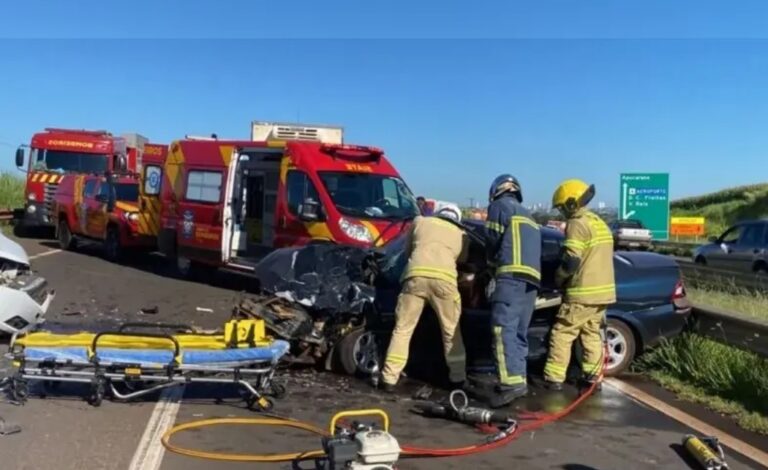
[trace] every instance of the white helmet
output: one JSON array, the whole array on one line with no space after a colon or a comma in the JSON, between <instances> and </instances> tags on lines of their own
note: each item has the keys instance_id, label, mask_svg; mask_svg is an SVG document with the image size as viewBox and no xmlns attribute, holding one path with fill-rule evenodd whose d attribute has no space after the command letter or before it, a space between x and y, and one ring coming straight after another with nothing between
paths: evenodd
<instances>
[{"instance_id":1,"label":"white helmet","mask_svg":"<svg viewBox=\"0 0 768 470\"><path fill-rule=\"evenodd\" d=\"M452 203L439 201L436 205L435 209L434 214L439 217L451 220L457 223L460 223L462 218L461 210L459 209L458 205Z\"/></svg>"}]
</instances>

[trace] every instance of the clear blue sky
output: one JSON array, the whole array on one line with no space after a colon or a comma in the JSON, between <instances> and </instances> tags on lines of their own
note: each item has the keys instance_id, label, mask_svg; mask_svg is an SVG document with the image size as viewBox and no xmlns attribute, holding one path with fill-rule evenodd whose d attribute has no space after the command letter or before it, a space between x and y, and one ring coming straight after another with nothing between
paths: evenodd
<instances>
[{"instance_id":1,"label":"clear blue sky","mask_svg":"<svg viewBox=\"0 0 768 470\"><path fill-rule=\"evenodd\" d=\"M597 184L599 199L617 203L620 171L671 172L672 197L691 195L733 185L766 181L768 106L768 2L744 2L740 11L730 10L727 2L563 2L537 2L535 8L521 4L426 2L418 8L397 0L367 12L367 2L255 2L200 2L127 2L117 9L106 2L80 1L78 9L29 1L5 5L0 25L0 156L0 169L12 169L13 149L44 126L106 128L116 132L138 132L163 143L190 133L245 138L252 119L321 122L345 125L348 141L383 146L415 193L466 203L468 197L483 200L492 177L507 171L520 177L529 202L546 202L560 179L577 176Z\"/></svg>"}]
</instances>

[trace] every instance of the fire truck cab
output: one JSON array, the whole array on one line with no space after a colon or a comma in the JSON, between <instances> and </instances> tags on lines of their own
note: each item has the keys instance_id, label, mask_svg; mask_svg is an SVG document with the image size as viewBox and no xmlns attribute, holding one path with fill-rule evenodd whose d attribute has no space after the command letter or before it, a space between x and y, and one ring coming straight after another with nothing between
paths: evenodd
<instances>
[{"instance_id":1,"label":"fire truck cab","mask_svg":"<svg viewBox=\"0 0 768 470\"><path fill-rule=\"evenodd\" d=\"M127 148L125 140L102 130L95 131L47 128L42 132L34 134L31 140L26 178L24 217L19 222L22 229L28 227L53 227L52 216L52 206L55 192L65 175L72 174L104 173L108 171L120 172L129 170L127 163ZM20 168L24 167L26 145L16 150L16 165Z\"/></svg>"},{"instance_id":2,"label":"fire truck cab","mask_svg":"<svg viewBox=\"0 0 768 470\"><path fill-rule=\"evenodd\" d=\"M338 127L260 122L253 122L250 141L187 138L172 143L164 166L162 226L159 241L160 252L176 260L182 273L189 274L196 267L224 267L244 272L253 271L254 263L275 248L321 241L362 246L381 246L399 234L419 212L415 198L381 150L374 147L343 144L343 129Z\"/></svg>"}]
</instances>

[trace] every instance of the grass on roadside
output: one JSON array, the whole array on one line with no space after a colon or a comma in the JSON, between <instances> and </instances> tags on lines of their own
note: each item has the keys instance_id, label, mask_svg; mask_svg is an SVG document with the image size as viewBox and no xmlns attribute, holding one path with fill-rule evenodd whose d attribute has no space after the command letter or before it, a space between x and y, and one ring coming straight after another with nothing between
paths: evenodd
<instances>
[{"instance_id":1,"label":"grass on roadside","mask_svg":"<svg viewBox=\"0 0 768 470\"><path fill-rule=\"evenodd\" d=\"M0 209L10 208L11 209L21 207L23 203L24 187L25 183L23 179L9 173L5 172L0 173Z\"/></svg>"},{"instance_id":2,"label":"grass on roadside","mask_svg":"<svg viewBox=\"0 0 768 470\"><path fill-rule=\"evenodd\" d=\"M663 344L639 358L635 366L639 371L643 372L663 386L678 394L681 398L699 403L719 413L731 416L742 427L750 431L768 435L768 360L752 353L718 343L694 334L685 334Z\"/></svg>"},{"instance_id":3,"label":"grass on roadside","mask_svg":"<svg viewBox=\"0 0 768 470\"><path fill-rule=\"evenodd\" d=\"M768 295L765 293L747 291L736 288L725 291L710 289L702 287L687 287L686 290L691 301L696 305L711 307L730 312L739 313L744 315L768 320Z\"/></svg>"}]
</instances>

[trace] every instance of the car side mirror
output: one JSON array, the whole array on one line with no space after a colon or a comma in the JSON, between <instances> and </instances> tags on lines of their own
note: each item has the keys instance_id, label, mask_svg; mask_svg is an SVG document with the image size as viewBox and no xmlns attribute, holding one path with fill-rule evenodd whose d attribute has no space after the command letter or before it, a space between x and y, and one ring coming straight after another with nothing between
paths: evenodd
<instances>
[{"instance_id":1,"label":"car side mirror","mask_svg":"<svg viewBox=\"0 0 768 470\"><path fill-rule=\"evenodd\" d=\"M19 168L23 167L25 154L24 150L21 146L16 150L15 157L15 162L17 167Z\"/></svg>"},{"instance_id":2,"label":"car side mirror","mask_svg":"<svg viewBox=\"0 0 768 470\"><path fill-rule=\"evenodd\" d=\"M299 217L302 221L311 222L317 221L321 220L320 207L320 203L310 198L306 198L303 202L299 207Z\"/></svg>"}]
</instances>

